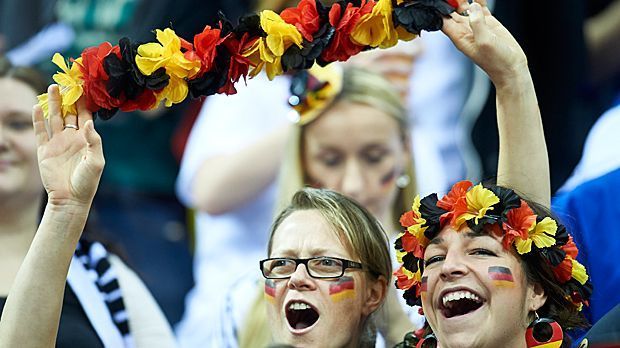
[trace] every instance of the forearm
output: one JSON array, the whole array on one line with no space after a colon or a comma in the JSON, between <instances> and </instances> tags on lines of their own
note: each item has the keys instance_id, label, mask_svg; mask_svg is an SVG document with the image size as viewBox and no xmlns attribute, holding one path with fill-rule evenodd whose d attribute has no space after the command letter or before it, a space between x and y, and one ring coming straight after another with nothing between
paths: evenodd
<instances>
[{"instance_id":1,"label":"forearm","mask_svg":"<svg viewBox=\"0 0 620 348\"><path fill-rule=\"evenodd\" d=\"M197 172L193 180L193 190L192 198L194 207L212 214L221 214L236 208L261 193L276 177L279 170L291 125L287 125L271 133L255 143L233 154L220 155L206 160Z\"/></svg>"},{"instance_id":2,"label":"forearm","mask_svg":"<svg viewBox=\"0 0 620 348\"><path fill-rule=\"evenodd\" d=\"M498 185L509 187L538 203L550 207L550 178L548 157L541 116L531 75L527 69L523 68L515 73L512 78L508 79L504 82L495 83L497 95L497 118L500 141L497 180Z\"/></svg>"},{"instance_id":3,"label":"forearm","mask_svg":"<svg viewBox=\"0 0 620 348\"><path fill-rule=\"evenodd\" d=\"M48 204L36 235L13 284L0 321L0 347L53 347L55 344L68 270L71 259L87 218L89 206L56 207Z\"/></svg>"}]
</instances>

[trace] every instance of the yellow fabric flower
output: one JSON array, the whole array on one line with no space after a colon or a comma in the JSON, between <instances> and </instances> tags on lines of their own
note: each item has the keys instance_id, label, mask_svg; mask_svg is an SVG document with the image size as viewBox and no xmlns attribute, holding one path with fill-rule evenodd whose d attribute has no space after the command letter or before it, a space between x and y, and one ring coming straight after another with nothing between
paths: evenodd
<instances>
[{"instance_id":1,"label":"yellow fabric flower","mask_svg":"<svg viewBox=\"0 0 620 348\"><path fill-rule=\"evenodd\" d=\"M63 117L69 114L77 115L77 110L76 103L83 93L83 84L82 73L79 66L81 63L82 58L75 59L70 68L67 64L64 57L58 53L55 53L51 61L58 66L62 71L53 75L53 79L59 86L62 101L61 108ZM40 105L46 118L49 116L48 97L47 93L37 96Z\"/></svg>"},{"instance_id":2,"label":"yellow fabric flower","mask_svg":"<svg viewBox=\"0 0 620 348\"><path fill-rule=\"evenodd\" d=\"M359 45L366 46L386 48L396 45L399 38L393 23L392 14L392 4L391 0L379 0L375 5L371 12L362 16L351 33L351 38L353 42Z\"/></svg>"},{"instance_id":3,"label":"yellow fabric flower","mask_svg":"<svg viewBox=\"0 0 620 348\"><path fill-rule=\"evenodd\" d=\"M549 247L555 245L555 236L557 229L557 224L553 219L546 217L541 221L532 227L528 233L528 238L525 240L519 237L515 237L515 244L518 252L521 254L530 253L532 244L533 243L539 248Z\"/></svg>"},{"instance_id":4,"label":"yellow fabric flower","mask_svg":"<svg viewBox=\"0 0 620 348\"><path fill-rule=\"evenodd\" d=\"M501 200L491 191L483 187L482 184L478 184L471 189L466 193L466 207L455 206L455 214L457 217L455 223L455 228L459 228L465 222L474 218L477 225L479 219L483 217L488 211L493 209L493 205L497 204Z\"/></svg>"},{"instance_id":5,"label":"yellow fabric flower","mask_svg":"<svg viewBox=\"0 0 620 348\"><path fill-rule=\"evenodd\" d=\"M294 44L301 48L303 40L302 36L295 26L287 23L276 13L270 10L265 10L260 13L260 25L267 35L266 37L258 39L243 55L248 58L254 67L250 73L250 77L255 77L264 67L270 80L283 73L281 62L281 58L284 53L290 46Z\"/></svg>"},{"instance_id":6,"label":"yellow fabric flower","mask_svg":"<svg viewBox=\"0 0 620 348\"><path fill-rule=\"evenodd\" d=\"M585 285L585 284L589 277L588 276L585 267L576 260L572 260L572 277L577 280L580 284Z\"/></svg>"},{"instance_id":7,"label":"yellow fabric flower","mask_svg":"<svg viewBox=\"0 0 620 348\"><path fill-rule=\"evenodd\" d=\"M396 252L396 254L397 262L402 264L403 263L403 259L407 254L407 252L406 251L402 251L397 249ZM399 238L402 237L403 234L399 235Z\"/></svg>"},{"instance_id":8,"label":"yellow fabric flower","mask_svg":"<svg viewBox=\"0 0 620 348\"><path fill-rule=\"evenodd\" d=\"M158 43L147 43L139 46L136 58L136 63L139 69L143 74L148 76L162 67L166 69L166 73L170 76L170 82L158 95L158 100L165 100L166 106L169 107L175 103L179 103L187 97L188 91L188 86L184 79L193 77L200 71L201 65L200 60L188 60L181 50L181 40L172 29L167 28L163 30L156 30L156 36Z\"/></svg>"}]
</instances>

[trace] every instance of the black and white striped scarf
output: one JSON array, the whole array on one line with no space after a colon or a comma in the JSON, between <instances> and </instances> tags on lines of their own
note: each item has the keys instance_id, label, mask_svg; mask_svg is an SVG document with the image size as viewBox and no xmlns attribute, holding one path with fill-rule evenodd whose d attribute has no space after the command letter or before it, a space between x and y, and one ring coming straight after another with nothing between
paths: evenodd
<instances>
[{"instance_id":1,"label":"black and white striped scarf","mask_svg":"<svg viewBox=\"0 0 620 348\"><path fill-rule=\"evenodd\" d=\"M75 253L75 257L84 268L90 279L95 284L101 298L102 299L115 326L118 330L124 343L124 348L133 348L134 346L130 331L128 320L128 316L126 311L121 289L118 280L117 275L112 267L108 258L109 255L106 249L100 243L81 240L78 244Z\"/></svg>"}]
</instances>

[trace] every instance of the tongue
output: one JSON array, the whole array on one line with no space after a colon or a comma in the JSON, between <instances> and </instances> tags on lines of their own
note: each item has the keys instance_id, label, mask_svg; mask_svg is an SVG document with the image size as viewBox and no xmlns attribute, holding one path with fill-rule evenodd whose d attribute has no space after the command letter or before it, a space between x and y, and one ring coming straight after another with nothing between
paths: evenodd
<instances>
[{"instance_id":1,"label":"tongue","mask_svg":"<svg viewBox=\"0 0 620 348\"><path fill-rule=\"evenodd\" d=\"M300 322L296 324L295 329L299 330L304 329L310 326L308 323L304 322Z\"/></svg>"}]
</instances>

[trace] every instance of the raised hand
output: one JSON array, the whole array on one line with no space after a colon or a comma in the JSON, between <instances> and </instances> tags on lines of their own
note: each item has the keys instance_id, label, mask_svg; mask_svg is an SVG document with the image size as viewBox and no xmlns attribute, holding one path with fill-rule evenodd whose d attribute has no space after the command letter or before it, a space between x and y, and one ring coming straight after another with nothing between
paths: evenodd
<instances>
[{"instance_id":1,"label":"raised hand","mask_svg":"<svg viewBox=\"0 0 620 348\"><path fill-rule=\"evenodd\" d=\"M78 101L78 115L67 115L63 120L60 109L61 101L58 85L51 85L48 90L49 98L49 107L48 132L41 108L37 105L33 110L33 122L37 141L39 166L42 181L48 196L48 203L54 205L84 205L89 206L95 194L105 162L102 149L101 139L95 130L92 115L86 108L82 100Z\"/></svg>"},{"instance_id":2,"label":"raised hand","mask_svg":"<svg viewBox=\"0 0 620 348\"><path fill-rule=\"evenodd\" d=\"M462 3L460 8L468 10L469 16L465 16L455 13L449 18L444 19L443 32L452 40L456 47L460 50L485 71L496 86L508 83L517 75L527 71L527 59L521 47L507 29L490 13L485 0L477 0L469 5Z\"/></svg>"}]
</instances>

